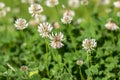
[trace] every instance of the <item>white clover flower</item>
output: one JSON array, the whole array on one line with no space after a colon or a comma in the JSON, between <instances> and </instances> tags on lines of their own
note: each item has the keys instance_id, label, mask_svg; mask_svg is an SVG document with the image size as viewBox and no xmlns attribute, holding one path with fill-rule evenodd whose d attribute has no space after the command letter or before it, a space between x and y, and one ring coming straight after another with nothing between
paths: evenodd
<instances>
[{"instance_id":1,"label":"white clover flower","mask_svg":"<svg viewBox=\"0 0 120 80\"><path fill-rule=\"evenodd\" d=\"M2 17L6 16L7 12L11 11L10 10L10 7L5 7L5 4L2 2L0 2L0 17Z\"/></svg>"},{"instance_id":2,"label":"white clover flower","mask_svg":"<svg viewBox=\"0 0 120 80\"><path fill-rule=\"evenodd\" d=\"M104 10L106 11L104 12L108 13L112 12L112 9L110 8L108 8Z\"/></svg>"},{"instance_id":3,"label":"white clover flower","mask_svg":"<svg viewBox=\"0 0 120 80\"><path fill-rule=\"evenodd\" d=\"M71 23L71 22L73 18L69 16L63 16L63 18L61 20L63 24L66 24Z\"/></svg>"},{"instance_id":4,"label":"white clover flower","mask_svg":"<svg viewBox=\"0 0 120 80\"><path fill-rule=\"evenodd\" d=\"M74 20L74 25L78 25L84 21L86 21L84 19L80 18L78 18L75 22Z\"/></svg>"},{"instance_id":5,"label":"white clover flower","mask_svg":"<svg viewBox=\"0 0 120 80\"><path fill-rule=\"evenodd\" d=\"M4 8L5 6L6 5L2 2L0 2L0 9Z\"/></svg>"},{"instance_id":6,"label":"white clover flower","mask_svg":"<svg viewBox=\"0 0 120 80\"><path fill-rule=\"evenodd\" d=\"M76 64L80 66L83 65L83 60L78 60L77 59Z\"/></svg>"},{"instance_id":7,"label":"white clover flower","mask_svg":"<svg viewBox=\"0 0 120 80\"><path fill-rule=\"evenodd\" d=\"M6 12L10 12L11 10L11 8L10 7L6 7L2 9Z\"/></svg>"},{"instance_id":8,"label":"white clover flower","mask_svg":"<svg viewBox=\"0 0 120 80\"><path fill-rule=\"evenodd\" d=\"M78 0L68 0L68 4L69 6L74 8L78 8L80 4L80 1Z\"/></svg>"},{"instance_id":9,"label":"white clover flower","mask_svg":"<svg viewBox=\"0 0 120 80\"><path fill-rule=\"evenodd\" d=\"M27 0L21 0L22 3L27 3L29 1Z\"/></svg>"},{"instance_id":10,"label":"white clover flower","mask_svg":"<svg viewBox=\"0 0 120 80\"><path fill-rule=\"evenodd\" d=\"M26 20L22 18L20 18L15 21L15 25L16 29L21 30L25 29L26 27L27 29L28 24Z\"/></svg>"},{"instance_id":11,"label":"white clover flower","mask_svg":"<svg viewBox=\"0 0 120 80\"><path fill-rule=\"evenodd\" d=\"M31 19L29 22L29 25L35 27L40 23L35 19Z\"/></svg>"},{"instance_id":12,"label":"white clover flower","mask_svg":"<svg viewBox=\"0 0 120 80\"><path fill-rule=\"evenodd\" d=\"M120 28L114 23L114 22L110 20L109 22L105 24L105 27L109 30L113 30L111 31L116 30Z\"/></svg>"},{"instance_id":13,"label":"white clover flower","mask_svg":"<svg viewBox=\"0 0 120 80\"><path fill-rule=\"evenodd\" d=\"M17 13L15 14L20 13L20 8L17 7L13 9L13 13Z\"/></svg>"},{"instance_id":14,"label":"white clover flower","mask_svg":"<svg viewBox=\"0 0 120 80\"><path fill-rule=\"evenodd\" d=\"M6 14L6 11L2 10L0 12L0 17L2 17L6 16L7 12Z\"/></svg>"},{"instance_id":15,"label":"white clover flower","mask_svg":"<svg viewBox=\"0 0 120 80\"><path fill-rule=\"evenodd\" d=\"M59 1L57 0L46 0L46 6L51 7L53 7L59 4Z\"/></svg>"},{"instance_id":16,"label":"white clover flower","mask_svg":"<svg viewBox=\"0 0 120 80\"><path fill-rule=\"evenodd\" d=\"M120 0L117 1L113 3L116 8L120 8Z\"/></svg>"},{"instance_id":17,"label":"white clover flower","mask_svg":"<svg viewBox=\"0 0 120 80\"><path fill-rule=\"evenodd\" d=\"M36 21L41 22L45 22L47 18L45 15L36 15L35 17Z\"/></svg>"},{"instance_id":18,"label":"white clover flower","mask_svg":"<svg viewBox=\"0 0 120 80\"><path fill-rule=\"evenodd\" d=\"M31 4L31 6L29 8L29 13L33 15L31 16L34 16L42 12L43 12L43 10L42 6L36 3L35 4Z\"/></svg>"},{"instance_id":19,"label":"white clover flower","mask_svg":"<svg viewBox=\"0 0 120 80\"><path fill-rule=\"evenodd\" d=\"M51 39L50 43L51 47L55 48L53 49L60 48L65 45L60 41L62 41L64 36L60 31L59 33L53 34L53 32L50 36L49 34L50 41Z\"/></svg>"},{"instance_id":20,"label":"white clover flower","mask_svg":"<svg viewBox=\"0 0 120 80\"><path fill-rule=\"evenodd\" d=\"M33 4L38 1L36 0L21 0L22 3L26 3Z\"/></svg>"},{"instance_id":21,"label":"white clover flower","mask_svg":"<svg viewBox=\"0 0 120 80\"><path fill-rule=\"evenodd\" d=\"M64 14L63 15L63 16L67 16L74 17L75 16L75 12L72 10L65 10Z\"/></svg>"},{"instance_id":22,"label":"white clover flower","mask_svg":"<svg viewBox=\"0 0 120 80\"><path fill-rule=\"evenodd\" d=\"M88 5L88 0L81 0L80 4L81 2L81 5Z\"/></svg>"},{"instance_id":23,"label":"white clover flower","mask_svg":"<svg viewBox=\"0 0 120 80\"><path fill-rule=\"evenodd\" d=\"M120 17L120 10L118 13L117 11L117 16Z\"/></svg>"},{"instance_id":24,"label":"white clover flower","mask_svg":"<svg viewBox=\"0 0 120 80\"><path fill-rule=\"evenodd\" d=\"M97 43L95 39L84 39L82 43L82 45L83 49L87 51L88 52L92 52L90 51L94 50L95 47L97 47Z\"/></svg>"},{"instance_id":25,"label":"white clover flower","mask_svg":"<svg viewBox=\"0 0 120 80\"><path fill-rule=\"evenodd\" d=\"M60 27L59 23L56 21L55 22L54 21L52 25L54 29L59 29Z\"/></svg>"},{"instance_id":26,"label":"white clover flower","mask_svg":"<svg viewBox=\"0 0 120 80\"><path fill-rule=\"evenodd\" d=\"M45 22L40 24L39 23L38 30L39 34L40 32L40 36L44 37L48 37L48 35L52 30L53 28L49 23Z\"/></svg>"},{"instance_id":27,"label":"white clover flower","mask_svg":"<svg viewBox=\"0 0 120 80\"><path fill-rule=\"evenodd\" d=\"M110 0L101 0L100 3L102 5L106 5L110 3Z\"/></svg>"}]
</instances>

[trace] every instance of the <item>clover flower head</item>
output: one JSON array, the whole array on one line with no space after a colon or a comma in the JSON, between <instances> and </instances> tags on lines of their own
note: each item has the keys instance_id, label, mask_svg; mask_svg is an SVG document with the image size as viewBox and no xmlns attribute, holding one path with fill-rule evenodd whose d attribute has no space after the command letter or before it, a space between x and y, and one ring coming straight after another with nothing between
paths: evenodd
<instances>
[{"instance_id":1,"label":"clover flower head","mask_svg":"<svg viewBox=\"0 0 120 80\"><path fill-rule=\"evenodd\" d=\"M2 10L0 12L0 17L2 17L6 16L7 12L6 14L6 11Z\"/></svg>"},{"instance_id":2,"label":"clover flower head","mask_svg":"<svg viewBox=\"0 0 120 80\"><path fill-rule=\"evenodd\" d=\"M105 26L108 30L112 30L113 31L119 29L119 27L115 24L117 23L115 23L111 20L109 21L107 21L109 22L105 24Z\"/></svg>"},{"instance_id":3,"label":"clover flower head","mask_svg":"<svg viewBox=\"0 0 120 80\"><path fill-rule=\"evenodd\" d=\"M46 6L51 7L53 7L59 4L59 1L57 0L46 0Z\"/></svg>"},{"instance_id":4,"label":"clover flower head","mask_svg":"<svg viewBox=\"0 0 120 80\"><path fill-rule=\"evenodd\" d=\"M63 24L67 24L71 23L71 22L73 18L70 16L63 16L63 18L61 20Z\"/></svg>"},{"instance_id":5,"label":"clover flower head","mask_svg":"<svg viewBox=\"0 0 120 80\"><path fill-rule=\"evenodd\" d=\"M55 22L54 21L52 25L54 29L59 29L60 27L59 23L56 21Z\"/></svg>"},{"instance_id":6,"label":"clover flower head","mask_svg":"<svg viewBox=\"0 0 120 80\"><path fill-rule=\"evenodd\" d=\"M38 31L40 34L40 36L44 37L48 37L49 33L51 32L53 28L49 23L45 22L41 23L40 23L38 27Z\"/></svg>"},{"instance_id":7,"label":"clover flower head","mask_svg":"<svg viewBox=\"0 0 120 80\"><path fill-rule=\"evenodd\" d=\"M88 5L88 0L81 0L80 4L81 2L81 5Z\"/></svg>"},{"instance_id":8,"label":"clover flower head","mask_svg":"<svg viewBox=\"0 0 120 80\"><path fill-rule=\"evenodd\" d=\"M58 33L53 34L53 32L50 36L49 34L49 37L51 41L50 40L50 44L54 49L58 48L60 48L65 45L61 42L63 39L64 35L60 32Z\"/></svg>"},{"instance_id":9,"label":"clover flower head","mask_svg":"<svg viewBox=\"0 0 120 80\"><path fill-rule=\"evenodd\" d=\"M102 5L108 5L110 2L110 0L101 0L100 3Z\"/></svg>"},{"instance_id":10,"label":"clover flower head","mask_svg":"<svg viewBox=\"0 0 120 80\"><path fill-rule=\"evenodd\" d=\"M74 17L75 16L75 12L72 10L65 10L65 11L63 15L64 16L69 16Z\"/></svg>"},{"instance_id":11,"label":"clover flower head","mask_svg":"<svg viewBox=\"0 0 120 80\"><path fill-rule=\"evenodd\" d=\"M120 0L117 1L113 3L116 8L120 8Z\"/></svg>"},{"instance_id":12,"label":"clover flower head","mask_svg":"<svg viewBox=\"0 0 120 80\"><path fill-rule=\"evenodd\" d=\"M20 70L21 69L23 71L27 71L28 69L28 67L26 66L21 66Z\"/></svg>"},{"instance_id":13,"label":"clover flower head","mask_svg":"<svg viewBox=\"0 0 120 80\"><path fill-rule=\"evenodd\" d=\"M35 16L36 21L41 22L45 22L47 18L45 15L41 15L39 14Z\"/></svg>"},{"instance_id":14,"label":"clover flower head","mask_svg":"<svg viewBox=\"0 0 120 80\"><path fill-rule=\"evenodd\" d=\"M82 43L82 45L83 49L87 51L88 52L92 52L90 51L94 50L95 47L97 47L97 43L95 39L84 39Z\"/></svg>"},{"instance_id":15,"label":"clover flower head","mask_svg":"<svg viewBox=\"0 0 120 80\"><path fill-rule=\"evenodd\" d=\"M32 4L31 5L29 8L29 13L33 15L31 16L34 16L41 13L42 11L43 13L43 7L40 5L36 3Z\"/></svg>"},{"instance_id":16,"label":"clover flower head","mask_svg":"<svg viewBox=\"0 0 120 80\"><path fill-rule=\"evenodd\" d=\"M68 0L68 4L69 6L74 8L78 8L80 4L80 1L78 0Z\"/></svg>"},{"instance_id":17,"label":"clover flower head","mask_svg":"<svg viewBox=\"0 0 120 80\"><path fill-rule=\"evenodd\" d=\"M76 64L80 66L83 65L83 60L78 60L77 59Z\"/></svg>"},{"instance_id":18,"label":"clover flower head","mask_svg":"<svg viewBox=\"0 0 120 80\"><path fill-rule=\"evenodd\" d=\"M4 8L5 6L6 5L2 2L0 2L0 9Z\"/></svg>"},{"instance_id":19,"label":"clover flower head","mask_svg":"<svg viewBox=\"0 0 120 80\"><path fill-rule=\"evenodd\" d=\"M27 29L28 24L26 20L22 18L20 18L15 21L15 25L16 29L21 30L25 29L26 27Z\"/></svg>"}]
</instances>

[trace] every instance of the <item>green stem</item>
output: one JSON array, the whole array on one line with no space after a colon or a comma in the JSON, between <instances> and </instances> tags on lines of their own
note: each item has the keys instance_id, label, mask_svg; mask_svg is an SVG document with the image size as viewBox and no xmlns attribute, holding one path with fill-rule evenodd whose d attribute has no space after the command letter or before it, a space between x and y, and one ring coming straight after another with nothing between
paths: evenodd
<instances>
[{"instance_id":1,"label":"green stem","mask_svg":"<svg viewBox=\"0 0 120 80\"><path fill-rule=\"evenodd\" d=\"M81 67L79 67L80 71L81 80L85 80L82 74Z\"/></svg>"},{"instance_id":2,"label":"green stem","mask_svg":"<svg viewBox=\"0 0 120 80\"><path fill-rule=\"evenodd\" d=\"M72 76L72 75L70 71L67 67L66 64L64 64L66 69L67 69L68 73Z\"/></svg>"},{"instance_id":3,"label":"green stem","mask_svg":"<svg viewBox=\"0 0 120 80\"><path fill-rule=\"evenodd\" d=\"M92 58L91 53L89 53L89 57L90 67L92 64Z\"/></svg>"},{"instance_id":4,"label":"green stem","mask_svg":"<svg viewBox=\"0 0 120 80\"><path fill-rule=\"evenodd\" d=\"M26 36L23 30L21 30L21 35L22 35L25 42L26 44L27 41Z\"/></svg>"},{"instance_id":5,"label":"green stem","mask_svg":"<svg viewBox=\"0 0 120 80\"><path fill-rule=\"evenodd\" d=\"M48 43L46 39L45 40L45 44L46 52L47 58L46 56L47 60L46 58L47 70L47 72L48 74L47 74L49 78L49 70L48 68L49 64L48 65L49 60L48 47Z\"/></svg>"},{"instance_id":6,"label":"green stem","mask_svg":"<svg viewBox=\"0 0 120 80\"><path fill-rule=\"evenodd\" d=\"M87 57L88 69L92 66L91 54L92 53L87 53ZM89 72L90 74L90 69ZM89 75L88 78L90 77Z\"/></svg>"}]
</instances>

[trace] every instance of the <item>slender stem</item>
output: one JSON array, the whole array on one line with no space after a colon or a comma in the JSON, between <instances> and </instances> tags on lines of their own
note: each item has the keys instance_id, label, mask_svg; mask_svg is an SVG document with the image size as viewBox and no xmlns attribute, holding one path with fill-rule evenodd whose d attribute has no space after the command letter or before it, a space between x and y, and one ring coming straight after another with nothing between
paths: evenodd
<instances>
[{"instance_id":1,"label":"slender stem","mask_svg":"<svg viewBox=\"0 0 120 80\"><path fill-rule=\"evenodd\" d=\"M7 65L11 70L15 72L15 70L8 62Z\"/></svg>"},{"instance_id":2,"label":"slender stem","mask_svg":"<svg viewBox=\"0 0 120 80\"><path fill-rule=\"evenodd\" d=\"M60 69L60 65L58 57L59 59L59 55L58 50L56 50L56 54L54 55L56 55L56 59L58 63Z\"/></svg>"},{"instance_id":3,"label":"slender stem","mask_svg":"<svg viewBox=\"0 0 120 80\"><path fill-rule=\"evenodd\" d=\"M80 71L81 80L85 80L85 79L82 74L81 67L79 67Z\"/></svg>"},{"instance_id":4,"label":"slender stem","mask_svg":"<svg viewBox=\"0 0 120 80\"><path fill-rule=\"evenodd\" d=\"M24 75L23 75L25 79L28 79L28 76L26 72L24 72Z\"/></svg>"},{"instance_id":5,"label":"slender stem","mask_svg":"<svg viewBox=\"0 0 120 80\"><path fill-rule=\"evenodd\" d=\"M91 53L89 53L89 57L90 67L92 64L92 58Z\"/></svg>"},{"instance_id":6,"label":"slender stem","mask_svg":"<svg viewBox=\"0 0 120 80\"><path fill-rule=\"evenodd\" d=\"M91 53L87 53L87 57L88 69L92 66L92 64ZM90 77L88 74L88 79ZM90 74L90 69L89 72Z\"/></svg>"},{"instance_id":7,"label":"slender stem","mask_svg":"<svg viewBox=\"0 0 120 80\"><path fill-rule=\"evenodd\" d=\"M64 64L69 74L72 76L71 72L70 71L65 64Z\"/></svg>"},{"instance_id":8,"label":"slender stem","mask_svg":"<svg viewBox=\"0 0 120 80\"><path fill-rule=\"evenodd\" d=\"M21 36L22 34L24 41L25 39L25 44L27 41L26 36L23 30L21 30Z\"/></svg>"},{"instance_id":9,"label":"slender stem","mask_svg":"<svg viewBox=\"0 0 120 80\"><path fill-rule=\"evenodd\" d=\"M49 77L49 71L48 67L49 69L48 65L49 67L48 61L49 63L49 59L48 48L48 43L46 39L45 40L45 44L46 52L47 58L46 56L47 60L46 58L47 70L48 75L47 73L48 77Z\"/></svg>"},{"instance_id":10,"label":"slender stem","mask_svg":"<svg viewBox=\"0 0 120 80\"><path fill-rule=\"evenodd\" d=\"M88 65L88 70L90 68L89 61L89 53L87 53L87 57L86 62ZM90 71L89 72L90 74ZM88 76L89 78L89 75Z\"/></svg>"}]
</instances>

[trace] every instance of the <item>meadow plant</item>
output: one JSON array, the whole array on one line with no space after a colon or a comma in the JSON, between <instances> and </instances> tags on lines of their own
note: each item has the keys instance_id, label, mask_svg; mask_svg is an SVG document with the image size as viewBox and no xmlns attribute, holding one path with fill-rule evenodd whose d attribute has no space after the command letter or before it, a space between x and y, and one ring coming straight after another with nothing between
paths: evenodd
<instances>
[{"instance_id":1,"label":"meadow plant","mask_svg":"<svg viewBox=\"0 0 120 80\"><path fill-rule=\"evenodd\" d=\"M1 0L0 3L0 63L0 80L120 80L120 28L119 30L120 24L120 0L62 0Z\"/></svg>"}]
</instances>

